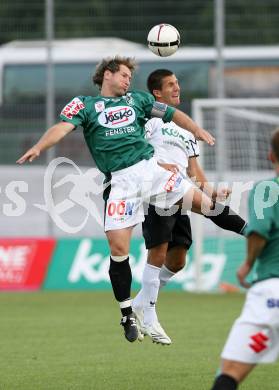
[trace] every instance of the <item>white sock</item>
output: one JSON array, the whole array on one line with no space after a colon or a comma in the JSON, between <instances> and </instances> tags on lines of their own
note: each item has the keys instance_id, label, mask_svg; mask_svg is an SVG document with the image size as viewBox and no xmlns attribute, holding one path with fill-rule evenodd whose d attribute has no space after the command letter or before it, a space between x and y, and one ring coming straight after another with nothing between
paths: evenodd
<instances>
[{"instance_id":1,"label":"white sock","mask_svg":"<svg viewBox=\"0 0 279 390\"><path fill-rule=\"evenodd\" d=\"M143 308L144 303L143 302L143 292L142 287L139 292L137 294L133 299L132 307L134 307L138 309Z\"/></svg>"},{"instance_id":2,"label":"white sock","mask_svg":"<svg viewBox=\"0 0 279 390\"><path fill-rule=\"evenodd\" d=\"M163 265L160 271L159 277L160 281L160 289L165 286L168 282L176 273L175 273L171 271L164 265Z\"/></svg>"},{"instance_id":3,"label":"white sock","mask_svg":"<svg viewBox=\"0 0 279 390\"><path fill-rule=\"evenodd\" d=\"M144 313L144 323L147 325L153 324L152 323L157 320L156 309L155 311L155 306L157 299L159 290L160 282L159 278L160 268L149 264L146 264L143 272L142 281L141 297L143 305Z\"/></svg>"}]
</instances>

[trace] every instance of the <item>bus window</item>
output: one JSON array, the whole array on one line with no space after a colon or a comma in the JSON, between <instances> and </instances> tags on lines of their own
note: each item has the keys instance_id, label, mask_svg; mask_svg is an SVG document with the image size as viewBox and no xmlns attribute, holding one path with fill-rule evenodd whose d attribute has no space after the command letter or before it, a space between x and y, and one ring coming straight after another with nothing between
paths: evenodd
<instances>
[{"instance_id":1,"label":"bus window","mask_svg":"<svg viewBox=\"0 0 279 390\"><path fill-rule=\"evenodd\" d=\"M34 101L41 102L45 92L45 72L44 65L34 65L30 64L26 65L22 64L16 65L7 65L4 67L3 78L3 102L6 104L26 103L29 102Z\"/></svg>"},{"instance_id":2,"label":"bus window","mask_svg":"<svg viewBox=\"0 0 279 390\"><path fill-rule=\"evenodd\" d=\"M20 64L16 65L6 65L4 71L3 102L8 104L23 103L44 103L46 94L46 66L42 64ZM132 84L133 89L147 90L146 82L148 75L157 68L165 68L174 72L179 80L181 88L181 100L190 102L191 98L208 96L208 69L209 67L207 63L187 63L179 61L167 62L155 62L141 62L136 72ZM63 63L61 64L55 64L55 93L56 101L64 102L77 95L94 95L98 94L98 88L92 84L92 76L95 70L96 64L80 63L70 64Z\"/></svg>"},{"instance_id":3,"label":"bus window","mask_svg":"<svg viewBox=\"0 0 279 390\"><path fill-rule=\"evenodd\" d=\"M16 65L6 65L4 69L3 102L7 104L32 103L44 103L46 96L46 66L42 64L20 64ZM77 95L90 95L98 92L92 83L91 76L95 68L95 64L84 64L78 63L76 64L56 64L54 70L55 84L55 92L56 100L64 102Z\"/></svg>"}]
</instances>

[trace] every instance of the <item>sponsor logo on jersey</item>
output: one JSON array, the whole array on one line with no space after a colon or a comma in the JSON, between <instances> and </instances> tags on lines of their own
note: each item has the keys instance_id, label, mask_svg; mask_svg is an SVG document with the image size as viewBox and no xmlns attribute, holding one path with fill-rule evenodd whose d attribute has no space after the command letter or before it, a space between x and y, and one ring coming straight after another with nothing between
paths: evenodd
<instances>
[{"instance_id":1,"label":"sponsor logo on jersey","mask_svg":"<svg viewBox=\"0 0 279 390\"><path fill-rule=\"evenodd\" d=\"M271 298L267 300L267 307L270 308L279 308L279 299L277 299Z\"/></svg>"},{"instance_id":2,"label":"sponsor logo on jersey","mask_svg":"<svg viewBox=\"0 0 279 390\"><path fill-rule=\"evenodd\" d=\"M104 101L99 101L95 103L95 109L97 113L102 112L105 108L105 106Z\"/></svg>"},{"instance_id":3,"label":"sponsor logo on jersey","mask_svg":"<svg viewBox=\"0 0 279 390\"><path fill-rule=\"evenodd\" d=\"M190 140L188 139L176 129L175 129L168 127L162 127L161 131L163 136L169 136L177 138L183 141L184 142L187 149L189 148L189 142Z\"/></svg>"},{"instance_id":4,"label":"sponsor logo on jersey","mask_svg":"<svg viewBox=\"0 0 279 390\"><path fill-rule=\"evenodd\" d=\"M251 336L250 337L251 341L252 341L249 345L249 346L255 353L259 353L268 348L267 342L269 341L269 337L267 336L262 332L258 332L258 333Z\"/></svg>"},{"instance_id":5,"label":"sponsor logo on jersey","mask_svg":"<svg viewBox=\"0 0 279 390\"><path fill-rule=\"evenodd\" d=\"M63 115L69 119L71 119L76 115L80 112L79 111L85 108L85 106L82 101L78 98L74 98L73 100L64 107L61 113L61 115Z\"/></svg>"},{"instance_id":6,"label":"sponsor logo on jersey","mask_svg":"<svg viewBox=\"0 0 279 390\"><path fill-rule=\"evenodd\" d=\"M119 106L115 107L111 107L107 108L99 115L98 120L101 125L108 128L117 128L127 126L131 124L135 121L135 112L133 108L129 106Z\"/></svg>"},{"instance_id":7,"label":"sponsor logo on jersey","mask_svg":"<svg viewBox=\"0 0 279 390\"><path fill-rule=\"evenodd\" d=\"M182 180L182 178L179 174L175 173L173 173L165 185L164 188L166 192L170 192L175 188L177 188L180 184Z\"/></svg>"},{"instance_id":8,"label":"sponsor logo on jersey","mask_svg":"<svg viewBox=\"0 0 279 390\"><path fill-rule=\"evenodd\" d=\"M107 212L108 216L113 217L120 217L124 216L133 215L133 212L135 204L134 202L130 202L123 200L117 202L113 201L109 202L107 208Z\"/></svg>"},{"instance_id":9,"label":"sponsor logo on jersey","mask_svg":"<svg viewBox=\"0 0 279 390\"><path fill-rule=\"evenodd\" d=\"M105 131L106 138L108 136L120 135L123 134L127 134L132 133L136 131L136 128L133 126L129 126L122 128L110 129Z\"/></svg>"}]
</instances>

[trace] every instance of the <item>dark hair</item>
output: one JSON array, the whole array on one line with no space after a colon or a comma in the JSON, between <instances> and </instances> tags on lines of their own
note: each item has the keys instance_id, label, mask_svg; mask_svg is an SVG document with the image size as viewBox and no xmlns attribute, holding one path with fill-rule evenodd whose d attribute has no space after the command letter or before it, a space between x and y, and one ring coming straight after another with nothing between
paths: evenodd
<instances>
[{"instance_id":1,"label":"dark hair","mask_svg":"<svg viewBox=\"0 0 279 390\"><path fill-rule=\"evenodd\" d=\"M279 162L279 127L275 129L276 130L272 133L271 142L271 146L272 152L273 152L275 156L277 161Z\"/></svg>"},{"instance_id":2,"label":"dark hair","mask_svg":"<svg viewBox=\"0 0 279 390\"><path fill-rule=\"evenodd\" d=\"M172 76L174 74L172 71L165 69L160 69L153 71L148 77L147 81L147 85L148 89L152 95L154 90L161 90L162 86L162 82L164 78L168 76Z\"/></svg>"},{"instance_id":3,"label":"dark hair","mask_svg":"<svg viewBox=\"0 0 279 390\"><path fill-rule=\"evenodd\" d=\"M126 57L115 56L113 59L112 57L104 59L96 66L96 70L94 75L93 76L93 83L97 85L101 88L103 81L105 71L108 70L114 73L118 72L120 68L120 65L124 65L129 68L132 73L136 69L136 64L134 58Z\"/></svg>"}]
</instances>

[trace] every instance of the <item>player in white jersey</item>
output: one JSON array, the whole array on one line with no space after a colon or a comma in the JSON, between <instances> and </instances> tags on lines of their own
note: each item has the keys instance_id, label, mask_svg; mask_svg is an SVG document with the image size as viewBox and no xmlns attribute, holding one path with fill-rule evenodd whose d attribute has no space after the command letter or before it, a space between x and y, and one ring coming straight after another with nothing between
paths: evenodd
<instances>
[{"instance_id":1,"label":"player in white jersey","mask_svg":"<svg viewBox=\"0 0 279 390\"><path fill-rule=\"evenodd\" d=\"M145 124L146 136L150 144L154 147L155 153L154 155L160 163L173 163L178 167L179 171L184 177L189 177L186 173L189 158L199 156L200 152L198 142L190 132L179 127L173 122L165 123L158 118L152 118Z\"/></svg>"},{"instance_id":2,"label":"player in white jersey","mask_svg":"<svg viewBox=\"0 0 279 390\"><path fill-rule=\"evenodd\" d=\"M149 335L155 342L163 344L170 344L171 340L161 326L157 318L155 307L157 299L159 288L164 286L175 274L185 266L185 259L187 251L190 247L192 242L191 228L189 216L184 212L169 210L163 215L161 211L150 204L143 223L143 233L148 253L148 260L143 272L142 287L140 291L133 301L133 309L136 314L141 332L139 339L142 340L144 334ZM164 123L160 118L151 118L146 125L146 135L155 151L155 156L160 163L174 163L183 177L194 178L199 183L201 188L215 200L218 196L223 199L227 198L230 192L227 188L222 189L219 194L209 185L204 173L197 160L199 153L199 146L193 135L172 122ZM159 69L153 72L148 79L148 87L150 91L160 103L170 104L176 107L180 102L180 90L177 78L170 70ZM237 215L227 206L216 204L221 212L216 215L208 216L214 223L223 228L241 234L246 223L241 217Z\"/></svg>"}]
</instances>

